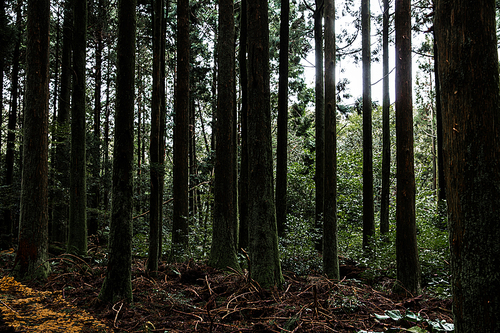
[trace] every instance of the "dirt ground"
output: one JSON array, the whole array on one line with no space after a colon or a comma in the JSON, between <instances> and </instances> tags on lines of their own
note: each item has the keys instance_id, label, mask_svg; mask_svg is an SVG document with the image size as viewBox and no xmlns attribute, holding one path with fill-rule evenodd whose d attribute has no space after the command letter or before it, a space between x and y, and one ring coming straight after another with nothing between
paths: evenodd
<instances>
[{"instance_id":1,"label":"dirt ground","mask_svg":"<svg viewBox=\"0 0 500 333\"><path fill-rule=\"evenodd\" d=\"M132 281L134 298L133 303L106 304L97 299L105 274L105 266L94 260L87 262L73 256L63 254L51 258L52 273L46 282L31 281L21 285L8 276L14 256L12 252L3 252L0 258L0 313L4 316L0 320L0 332L285 332L383 332L390 328L407 328L418 326L430 332L428 320L452 322L451 301L436 299L424 295L404 295L390 292L395 281L384 277L369 281L363 280L360 273L364 270L352 262L344 261L341 267L341 281L333 281L321 276L300 277L285 271L286 282L281 290L263 290L249 278L247 272L223 272L193 261L177 264L161 263L157 277L147 276L145 269L145 259L134 259ZM378 319L375 314L383 315L386 310L400 310L403 314L408 310L426 320L419 322ZM32 308L26 309L28 302Z\"/></svg>"}]
</instances>

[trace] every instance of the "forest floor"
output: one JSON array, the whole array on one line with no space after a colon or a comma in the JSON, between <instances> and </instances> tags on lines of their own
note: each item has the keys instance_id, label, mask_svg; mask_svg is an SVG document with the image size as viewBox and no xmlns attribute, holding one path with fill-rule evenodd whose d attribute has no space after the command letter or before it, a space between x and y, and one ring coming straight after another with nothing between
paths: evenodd
<instances>
[{"instance_id":1,"label":"forest floor","mask_svg":"<svg viewBox=\"0 0 500 333\"><path fill-rule=\"evenodd\" d=\"M14 257L13 251L3 251L0 255L0 332L284 332L376 332L395 331L428 332L447 331L440 328L444 322L452 323L451 301L433 298L425 294L420 295L398 294L390 291L395 281L382 276L368 280L363 278L363 268L345 259L341 266L341 281L333 281L321 276L300 277L285 271L286 283L281 290L263 290L244 273L219 271L197 262L189 262L177 264L161 264L157 276L153 278L147 275L145 269L145 259L135 259L133 263L133 303L105 304L97 299L105 274L105 267L94 258L91 264L73 256L63 254L50 258L52 272L47 281L21 284L9 277ZM382 317L386 312L389 316Z\"/></svg>"}]
</instances>

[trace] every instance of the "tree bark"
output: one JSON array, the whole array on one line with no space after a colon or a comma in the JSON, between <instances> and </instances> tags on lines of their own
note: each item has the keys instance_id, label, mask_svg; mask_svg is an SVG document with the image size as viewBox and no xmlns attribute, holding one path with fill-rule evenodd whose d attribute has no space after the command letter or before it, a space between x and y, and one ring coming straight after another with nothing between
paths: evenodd
<instances>
[{"instance_id":1,"label":"tree bark","mask_svg":"<svg viewBox=\"0 0 500 333\"><path fill-rule=\"evenodd\" d=\"M494 0L471 1L454 1L438 1L436 7L435 26L438 55L438 67L441 95L443 130L443 148L450 234L451 268L455 332L500 332L500 245L498 241L500 234L500 216L499 212L500 192L500 148L499 79Z\"/></svg>"},{"instance_id":2,"label":"tree bark","mask_svg":"<svg viewBox=\"0 0 500 333\"><path fill-rule=\"evenodd\" d=\"M240 15L241 19L239 60L241 95L241 148L241 153L240 161L241 167L240 171L239 192L239 220L240 224L239 233L239 248L248 248L248 227L249 223L248 218L248 175L249 171L248 166L248 110L248 84L247 61L247 0L241 0L241 11Z\"/></svg>"},{"instance_id":3,"label":"tree bark","mask_svg":"<svg viewBox=\"0 0 500 333\"><path fill-rule=\"evenodd\" d=\"M391 154L390 129L390 101L389 78L389 29L390 7L389 0L383 0L384 9L383 16L383 107L382 105L383 123L382 127L383 135L382 164L382 184L381 197L380 220L380 233L385 236L389 231L389 206Z\"/></svg>"},{"instance_id":4,"label":"tree bark","mask_svg":"<svg viewBox=\"0 0 500 333\"><path fill-rule=\"evenodd\" d=\"M325 166L324 162L325 128L324 90L323 47L323 6L324 0L316 0L316 7L314 13L314 28L315 50L315 116L316 120L315 133L316 137L315 139L316 145L315 149L316 157L315 190L316 202L315 212L316 216L315 223L317 228L321 228L324 220L324 186ZM319 239L316 245L317 251L322 251L323 247L322 243L322 239Z\"/></svg>"},{"instance_id":5,"label":"tree bark","mask_svg":"<svg viewBox=\"0 0 500 333\"><path fill-rule=\"evenodd\" d=\"M275 286L280 287L284 281L282 275L278 249L278 239L273 190L273 168L270 101L269 44L268 7L267 0L257 0L248 2L248 67L249 71L248 80L249 98L248 121L249 192L249 239L250 261L250 275L261 287L266 288Z\"/></svg>"},{"instance_id":6,"label":"tree bark","mask_svg":"<svg viewBox=\"0 0 500 333\"><path fill-rule=\"evenodd\" d=\"M412 85L411 58L411 5L410 0L395 0L396 54L396 129L397 151L397 185L396 222L397 226L396 237L397 277L403 288L414 294L419 292L421 288L420 268L418 254L416 235L415 202L414 158L413 147Z\"/></svg>"},{"instance_id":7,"label":"tree bark","mask_svg":"<svg viewBox=\"0 0 500 333\"><path fill-rule=\"evenodd\" d=\"M87 206L86 169L86 48L87 38L86 34L87 26L87 1L73 1L74 13L78 13L74 17L73 42L73 75L74 73L71 119L71 152L70 175L70 197L69 220L68 252L78 255L83 256L87 255L87 216L86 212Z\"/></svg>"},{"instance_id":8,"label":"tree bark","mask_svg":"<svg viewBox=\"0 0 500 333\"><path fill-rule=\"evenodd\" d=\"M23 161L19 231L19 243L13 270L14 277L20 280L30 280L36 278L46 279L50 270L48 260L48 125L49 103L49 21L50 15L49 0L28 0L27 38L26 103L23 140Z\"/></svg>"},{"instance_id":9,"label":"tree bark","mask_svg":"<svg viewBox=\"0 0 500 333\"><path fill-rule=\"evenodd\" d=\"M160 154L160 139L161 117L161 90L162 86L161 81L162 77L161 68L161 36L163 9L164 5L163 0L153 0L152 5L153 9L152 13L153 31L153 69L152 73L153 79L152 105L151 118L150 147L150 219L148 263L147 268L150 275L155 276L158 269L158 263L160 250L159 246L160 230L159 226L160 224L159 218L160 208L160 166L159 162Z\"/></svg>"},{"instance_id":10,"label":"tree bark","mask_svg":"<svg viewBox=\"0 0 500 333\"><path fill-rule=\"evenodd\" d=\"M174 161L173 178L173 218L172 241L172 260L181 260L187 253L189 244L188 231L189 227L187 218L189 214L188 193L188 152L189 130L188 126L189 104L189 88L190 84L189 75L189 58L190 49L189 26L189 0L179 0L177 10L177 22L178 26L177 39L177 79L176 102L176 109L174 123L174 146L173 157Z\"/></svg>"},{"instance_id":11,"label":"tree bark","mask_svg":"<svg viewBox=\"0 0 500 333\"><path fill-rule=\"evenodd\" d=\"M335 4L334 0L327 0L325 3L325 169L329 172L325 172L324 195L324 213L323 236L323 269L325 274L331 279L340 279L339 269L337 231L337 188L336 131L336 96L335 73L336 59L335 30Z\"/></svg>"},{"instance_id":12,"label":"tree bark","mask_svg":"<svg viewBox=\"0 0 500 333\"><path fill-rule=\"evenodd\" d=\"M363 248L369 248L371 240L375 233L374 214L373 189L373 158L372 119L371 82L371 61L370 26L370 0L362 0L361 10L362 22L362 53L363 75L363 167Z\"/></svg>"},{"instance_id":13,"label":"tree bark","mask_svg":"<svg viewBox=\"0 0 500 333\"><path fill-rule=\"evenodd\" d=\"M105 279L99 295L99 299L112 303L122 300L131 302L133 297L132 292L131 275L132 253L131 249L132 243L133 177L134 119L134 91L136 32L136 0L118 0L118 23L116 104L115 117L115 133L113 157L113 172L112 205L110 230L109 257Z\"/></svg>"},{"instance_id":14,"label":"tree bark","mask_svg":"<svg viewBox=\"0 0 500 333\"><path fill-rule=\"evenodd\" d=\"M219 36L218 51L219 57L217 125L216 156L215 168L213 234L209 265L223 269L229 267L240 270L237 258L235 234L237 226L237 202L235 202L234 183L236 169L235 150L235 139L233 129L234 122L235 96L235 48L234 7L233 0L219 0Z\"/></svg>"}]
</instances>

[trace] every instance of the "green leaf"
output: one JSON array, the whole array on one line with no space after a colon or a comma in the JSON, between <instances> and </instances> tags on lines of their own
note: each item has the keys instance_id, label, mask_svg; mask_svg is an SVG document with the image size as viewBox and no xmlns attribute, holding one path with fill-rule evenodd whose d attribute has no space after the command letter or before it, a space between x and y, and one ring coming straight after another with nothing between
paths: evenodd
<instances>
[{"instance_id":1,"label":"green leaf","mask_svg":"<svg viewBox=\"0 0 500 333\"><path fill-rule=\"evenodd\" d=\"M408 310L407 310L405 314L404 319L407 320L412 321L419 322L423 321L423 318L418 314L416 314Z\"/></svg>"},{"instance_id":2,"label":"green leaf","mask_svg":"<svg viewBox=\"0 0 500 333\"><path fill-rule=\"evenodd\" d=\"M374 314L374 315L377 319L382 320L389 319L390 317L386 315L384 315Z\"/></svg>"},{"instance_id":3,"label":"green leaf","mask_svg":"<svg viewBox=\"0 0 500 333\"><path fill-rule=\"evenodd\" d=\"M440 332L454 332L454 324L445 322L446 321L431 321L429 320L428 322L430 326L431 326L433 331Z\"/></svg>"},{"instance_id":4,"label":"green leaf","mask_svg":"<svg viewBox=\"0 0 500 333\"><path fill-rule=\"evenodd\" d=\"M398 321L404 318L399 310L387 310L385 313L392 319L396 321Z\"/></svg>"}]
</instances>

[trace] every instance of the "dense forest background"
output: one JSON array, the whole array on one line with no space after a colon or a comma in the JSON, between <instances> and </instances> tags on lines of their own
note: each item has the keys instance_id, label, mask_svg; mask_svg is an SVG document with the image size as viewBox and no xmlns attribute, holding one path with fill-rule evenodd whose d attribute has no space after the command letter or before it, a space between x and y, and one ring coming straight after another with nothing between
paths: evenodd
<instances>
[{"instance_id":1,"label":"dense forest background","mask_svg":"<svg viewBox=\"0 0 500 333\"><path fill-rule=\"evenodd\" d=\"M181 1L138 1L136 5L136 33L134 74L132 171L133 185L131 249L132 256L148 258L151 275L158 269L158 260L177 261L207 261L217 267L249 268L248 246L252 247L251 220L247 207L258 194L245 188L253 155L244 155L259 128L244 111L255 92L246 99L246 81L256 74L246 70L246 33L252 46L252 17L246 24L245 1L231 2L229 24L221 19L223 3L203 0ZM366 278L383 275L398 278L396 258L396 157L396 120L389 82L394 80L393 58L395 47L394 2L335 1L334 61L343 65L334 70L334 90L336 154L335 169L317 165L325 142L319 141L318 108L322 108L318 71L318 46L322 54L323 31L317 22L326 9L321 1L290 1L287 9L289 42L283 44L284 1L272 0L268 2L270 141L277 221L276 232L280 270L300 275L331 273L324 271L323 219L327 219L318 203L318 180L336 174L336 210L337 250L341 261L350 260L368 268ZM119 7L115 0L88 1L86 8L78 8L71 0L50 2L48 165L48 237L51 253L71 252L86 258L95 246L106 246L112 237L112 179L116 137L118 91ZM428 294L440 298L451 298L447 213L439 119L434 33L434 2L426 0L414 0L411 4L411 58L413 66L411 128L413 132L414 210L401 213L414 216L419 282L409 290L424 288ZM2 97L0 125L0 210L2 250L16 246L19 228L23 159L23 117L26 106L28 21L26 1L3 0L2 27ZM219 251L235 252L236 263L217 260ZM384 97L369 92L372 86L384 80ZM232 73L224 73L226 57L232 53L234 63ZM176 147L180 141L180 123L186 124L186 145ZM225 175L231 190L216 188ZM187 188L177 182L180 172L186 173ZM221 249L217 247L230 234L231 244ZM232 86L233 92L227 96L221 87ZM279 188L285 173L285 192ZM352 84L363 82L363 92ZM289 85L281 92L282 79ZM329 42L325 31L325 51ZM248 62L253 53L249 45ZM287 111L283 122L282 107ZM314 68L316 79L309 75Z\"/></svg>"}]
</instances>

